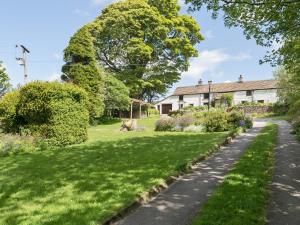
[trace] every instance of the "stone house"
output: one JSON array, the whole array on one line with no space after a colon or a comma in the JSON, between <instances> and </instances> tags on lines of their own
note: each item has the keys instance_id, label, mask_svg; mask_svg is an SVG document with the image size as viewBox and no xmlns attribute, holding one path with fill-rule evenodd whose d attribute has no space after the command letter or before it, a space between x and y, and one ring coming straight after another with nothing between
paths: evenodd
<instances>
[{"instance_id":1,"label":"stone house","mask_svg":"<svg viewBox=\"0 0 300 225\"><path fill-rule=\"evenodd\" d=\"M160 114L167 114L171 111L176 110L189 106L197 106L208 105L210 99L211 103L215 102L220 99L223 94L228 94L232 95L233 99L233 105L249 102L272 103L276 103L279 99L277 93L277 80L264 80L248 81L244 81L242 74L237 82L225 83L218 83L210 85L210 92L208 84L203 84L201 78L197 85L191 86L178 87L172 95L166 98L155 104L155 106L160 112Z\"/></svg>"}]
</instances>

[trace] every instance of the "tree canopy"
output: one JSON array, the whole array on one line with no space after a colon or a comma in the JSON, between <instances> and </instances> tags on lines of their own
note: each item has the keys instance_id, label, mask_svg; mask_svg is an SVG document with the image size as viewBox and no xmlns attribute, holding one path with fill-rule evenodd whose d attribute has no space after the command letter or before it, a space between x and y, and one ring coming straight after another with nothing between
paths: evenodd
<instances>
[{"instance_id":1,"label":"tree canopy","mask_svg":"<svg viewBox=\"0 0 300 225\"><path fill-rule=\"evenodd\" d=\"M86 90L89 96L89 103L88 107L89 111L90 119L91 120L102 115L104 111L104 102L103 98L104 94L104 71L97 64L95 57L95 51L93 43L93 38L90 32L89 25L86 25L77 32L71 39L69 45L64 52L64 59L66 63L62 68L63 74L61 78L67 82L71 82L81 87Z\"/></svg>"},{"instance_id":2,"label":"tree canopy","mask_svg":"<svg viewBox=\"0 0 300 225\"><path fill-rule=\"evenodd\" d=\"M123 82L129 88L131 97L151 100L156 94L164 94L167 90L173 84L180 79L180 74L188 69L189 63L189 59L198 55L195 45L200 42L203 38L200 32L200 27L192 17L184 15L179 15L179 6L176 0L165 0L161 1L155 0L126 0L111 5L102 11L102 13L93 23L92 34L95 39L95 48L97 61L103 66L109 70L115 73L117 78Z\"/></svg>"},{"instance_id":3,"label":"tree canopy","mask_svg":"<svg viewBox=\"0 0 300 225\"><path fill-rule=\"evenodd\" d=\"M281 49L288 48L284 45L288 43L293 43L298 40L299 43L300 31L300 0L294 0L235 0L186 0L187 3L191 3L190 10L198 10L205 5L208 10L212 11L213 18L217 18L219 14L223 15L225 25L229 27L242 27L247 38L254 38L259 45L270 46L276 43L283 45ZM265 57L264 61L270 61L275 65L283 63L284 59L287 55L283 55L281 50L276 50L276 49L269 52L269 54ZM297 50L293 49L289 48L289 50Z\"/></svg>"},{"instance_id":4,"label":"tree canopy","mask_svg":"<svg viewBox=\"0 0 300 225\"><path fill-rule=\"evenodd\" d=\"M124 85L124 83L120 81L114 76L110 74L107 74L105 78L105 97L104 95L105 110L107 115L110 115L113 110L128 110L131 103L131 99L129 97L129 92L128 88Z\"/></svg>"},{"instance_id":5,"label":"tree canopy","mask_svg":"<svg viewBox=\"0 0 300 225\"><path fill-rule=\"evenodd\" d=\"M7 92L8 92L11 87L11 84L9 82L9 77L7 73L5 68L3 66L1 60L0 62L0 98Z\"/></svg>"}]
</instances>

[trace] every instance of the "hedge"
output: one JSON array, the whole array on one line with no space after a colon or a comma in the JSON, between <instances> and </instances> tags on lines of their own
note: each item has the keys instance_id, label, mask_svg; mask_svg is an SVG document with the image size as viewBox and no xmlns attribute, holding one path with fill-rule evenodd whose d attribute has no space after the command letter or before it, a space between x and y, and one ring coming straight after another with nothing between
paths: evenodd
<instances>
[{"instance_id":1,"label":"hedge","mask_svg":"<svg viewBox=\"0 0 300 225\"><path fill-rule=\"evenodd\" d=\"M44 138L49 144L56 146L61 146L83 142L87 139L87 129L89 117L87 106L87 93L82 89L74 85L68 84L63 84L56 82L32 82L22 87L19 91L19 97L14 116L9 118L15 118L11 123L14 127L10 127L10 130L28 129L33 136ZM8 118L5 114L3 118Z\"/></svg>"}]
</instances>

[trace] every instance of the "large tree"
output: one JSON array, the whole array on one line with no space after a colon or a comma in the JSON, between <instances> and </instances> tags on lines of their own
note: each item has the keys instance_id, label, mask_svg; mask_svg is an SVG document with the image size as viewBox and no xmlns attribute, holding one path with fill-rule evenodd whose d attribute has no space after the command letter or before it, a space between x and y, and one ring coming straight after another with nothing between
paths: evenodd
<instances>
[{"instance_id":1,"label":"large tree","mask_svg":"<svg viewBox=\"0 0 300 225\"><path fill-rule=\"evenodd\" d=\"M91 122L96 118L102 116L104 109L104 81L105 71L98 66L95 57L95 51L93 43L93 38L90 32L90 25L86 25L77 32L75 34L71 39L69 45L64 52L64 59L66 63L62 68L63 74L61 79L67 82L71 82L81 87L86 90L89 96L89 103L88 108Z\"/></svg>"},{"instance_id":2,"label":"large tree","mask_svg":"<svg viewBox=\"0 0 300 225\"><path fill-rule=\"evenodd\" d=\"M11 84L9 82L9 77L2 63L2 61L0 61L0 98L7 92L8 92L11 87Z\"/></svg>"},{"instance_id":3,"label":"large tree","mask_svg":"<svg viewBox=\"0 0 300 225\"><path fill-rule=\"evenodd\" d=\"M198 55L195 45L203 39L200 33L200 28L196 21L189 16L183 15L179 15L179 6L176 0L126 0L111 5L102 11L102 13L93 23L93 27L92 34L95 38L95 42L96 54L98 62L106 68L114 72L119 80L123 81L129 89L131 97L146 99L150 100L158 94L164 94L167 90L173 84L180 79L180 74L188 69L189 63L189 59Z\"/></svg>"},{"instance_id":4,"label":"large tree","mask_svg":"<svg viewBox=\"0 0 300 225\"><path fill-rule=\"evenodd\" d=\"M282 55L283 48L287 48L286 43L293 43L298 40L299 43L300 31L300 0L186 0L187 3L191 3L190 8L192 10L199 10L201 7L205 7L212 12L213 19L217 17L221 14L223 16L226 26L231 27L242 27L247 38L254 38L259 45L268 46L278 43L282 45L282 49L270 51L264 60L267 61L271 61L275 65L282 64L288 54ZM289 48L289 50L294 50L296 49ZM291 52L293 55L295 52Z\"/></svg>"}]
</instances>

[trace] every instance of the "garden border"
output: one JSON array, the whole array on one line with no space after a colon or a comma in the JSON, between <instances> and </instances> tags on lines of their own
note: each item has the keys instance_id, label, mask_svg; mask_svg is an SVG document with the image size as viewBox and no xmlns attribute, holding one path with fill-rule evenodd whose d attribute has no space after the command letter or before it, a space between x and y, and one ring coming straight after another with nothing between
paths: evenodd
<instances>
[{"instance_id":1,"label":"garden border","mask_svg":"<svg viewBox=\"0 0 300 225\"><path fill-rule=\"evenodd\" d=\"M159 194L184 175L187 174L193 170L193 166L202 161L210 157L215 153L221 149L221 147L225 146L231 143L233 139L240 135L241 133L246 132L246 129L238 129L231 131L228 135L225 140L216 145L209 151L208 151L206 155L202 155L190 162L185 163L176 174L171 176L167 178L161 183L153 187L147 192L138 196L136 200L132 203L122 209L115 215L109 218L102 223L99 223L99 225L113 225L134 211L140 206L149 202L153 199Z\"/></svg>"}]
</instances>

